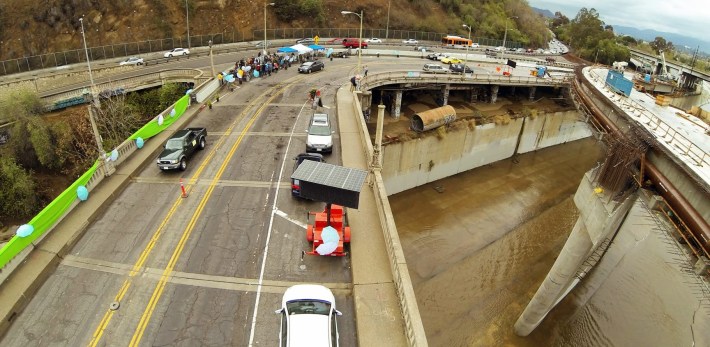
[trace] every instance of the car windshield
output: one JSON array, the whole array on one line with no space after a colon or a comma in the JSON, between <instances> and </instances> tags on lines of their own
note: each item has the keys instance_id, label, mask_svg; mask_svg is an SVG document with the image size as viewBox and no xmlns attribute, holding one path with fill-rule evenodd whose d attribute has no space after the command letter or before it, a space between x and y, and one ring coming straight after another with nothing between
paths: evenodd
<instances>
[{"instance_id":1,"label":"car windshield","mask_svg":"<svg viewBox=\"0 0 710 347\"><path fill-rule=\"evenodd\" d=\"M309 128L309 134L313 135L322 136L331 135L331 131L329 127L325 126L313 125Z\"/></svg>"},{"instance_id":2,"label":"car windshield","mask_svg":"<svg viewBox=\"0 0 710 347\"><path fill-rule=\"evenodd\" d=\"M325 301L311 300L293 300L286 303L287 310L289 315L308 314L329 315L331 310L331 304Z\"/></svg>"},{"instance_id":3,"label":"car windshield","mask_svg":"<svg viewBox=\"0 0 710 347\"><path fill-rule=\"evenodd\" d=\"M303 67L307 67L312 65L314 63L312 62L306 62L302 64Z\"/></svg>"},{"instance_id":4,"label":"car windshield","mask_svg":"<svg viewBox=\"0 0 710 347\"><path fill-rule=\"evenodd\" d=\"M165 149L172 150L182 149L183 145L183 143L182 139L171 139L169 140L168 140L165 146Z\"/></svg>"}]
</instances>

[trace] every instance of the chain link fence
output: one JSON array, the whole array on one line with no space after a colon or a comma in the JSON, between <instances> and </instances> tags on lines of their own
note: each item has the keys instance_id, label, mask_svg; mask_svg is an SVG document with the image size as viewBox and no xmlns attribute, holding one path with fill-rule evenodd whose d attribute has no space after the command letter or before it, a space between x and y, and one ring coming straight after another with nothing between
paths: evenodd
<instances>
[{"instance_id":1,"label":"chain link fence","mask_svg":"<svg viewBox=\"0 0 710 347\"><path fill-rule=\"evenodd\" d=\"M264 40L264 30L255 30L251 32L234 31L202 35L194 35L189 37L189 45L187 37L159 39L92 47L88 48L89 59L93 61L97 60L121 58L149 53L165 51L178 47L207 47L210 40L215 45ZM0 77L24 72L87 62L83 48L69 51L50 53L0 61ZM335 38L357 38L359 34L359 28L279 28L277 29L268 29L266 33L268 39L292 39L309 38L319 36L325 40L320 43L328 43L326 39ZM446 34L431 32L363 28L362 38L376 37L383 39L395 40L416 39L422 41L431 41L438 42ZM472 40L482 45L495 46L502 46L502 40L482 38ZM520 47L520 43L508 41L506 47Z\"/></svg>"}]
</instances>

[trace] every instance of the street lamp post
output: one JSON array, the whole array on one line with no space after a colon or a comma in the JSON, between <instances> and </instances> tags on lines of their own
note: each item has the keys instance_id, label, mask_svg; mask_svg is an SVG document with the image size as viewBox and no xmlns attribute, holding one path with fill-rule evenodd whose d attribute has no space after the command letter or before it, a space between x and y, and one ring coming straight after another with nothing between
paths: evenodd
<instances>
[{"instance_id":1,"label":"street lamp post","mask_svg":"<svg viewBox=\"0 0 710 347\"><path fill-rule=\"evenodd\" d=\"M388 1L388 9L387 16L386 33L385 38L388 39L388 31L389 23L390 11L391 1L392 0Z\"/></svg>"},{"instance_id":2,"label":"street lamp post","mask_svg":"<svg viewBox=\"0 0 710 347\"><path fill-rule=\"evenodd\" d=\"M506 18L505 23L506 25L504 34L504 38L502 47L505 49L506 47L507 32L508 28L508 19L518 18L517 16L513 16L513 17Z\"/></svg>"},{"instance_id":3,"label":"street lamp post","mask_svg":"<svg viewBox=\"0 0 710 347\"><path fill-rule=\"evenodd\" d=\"M214 77L216 76L213 58L212 44L213 44L212 40L210 40L208 41L209 49L209 53L211 66L212 76Z\"/></svg>"},{"instance_id":4,"label":"street lamp post","mask_svg":"<svg viewBox=\"0 0 710 347\"><path fill-rule=\"evenodd\" d=\"M85 33L83 25L83 18L84 17L80 18L81 30L83 41L83 43L86 55L88 70L91 84L90 89L91 87L91 92L92 98L93 100L94 87L94 83L90 62L88 51L85 37Z\"/></svg>"},{"instance_id":5,"label":"street lamp post","mask_svg":"<svg viewBox=\"0 0 710 347\"><path fill-rule=\"evenodd\" d=\"M267 42L267 25L266 10L267 6L273 6L276 4L272 2L273 3L265 3L264 6L264 40L263 53L266 54Z\"/></svg>"},{"instance_id":6,"label":"street lamp post","mask_svg":"<svg viewBox=\"0 0 710 347\"><path fill-rule=\"evenodd\" d=\"M109 176L113 172L112 167L108 163L105 156L105 152L102 146L101 138L94 117L94 107L99 107L98 100L94 95L94 89L95 89L88 51L83 24L83 16L80 20L83 44L87 60L87 63L90 80L90 93L91 101L88 106L90 124L91 124L99 154L99 160L103 163L105 176Z\"/></svg>"},{"instance_id":7,"label":"street lamp post","mask_svg":"<svg viewBox=\"0 0 710 347\"><path fill-rule=\"evenodd\" d=\"M186 10L186 19L187 29L187 33L188 49L191 47L190 42L189 23L189 11L188 2L189 1L185 0Z\"/></svg>"},{"instance_id":8,"label":"street lamp post","mask_svg":"<svg viewBox=\"0 0 710 347\"><path fill-rule=\"evenodd\" d=\"M466 71L468 53L469 47L471 44L471 26L467 25L468 24L463 24L463 27L468 29L468 41L466 45L466 51L463 69L462 70L462 79L465 75Z\"/></svg>"},{"instance_id":9,"label":"street lamp post","mask_svg":"<svg viewBox=\"0 0 710 347\"><path fill-rule=\"evenodd\" d=\"M358 54L358 61L357 65L356 74L360 73L361 64L362 42L362 31L363 15L363 11L361 10L359 14L355 12L347 11L341 11L341 15L352 14L357 15L360 19L360 30L359 35Z\"/></svg>"}]
</instances>

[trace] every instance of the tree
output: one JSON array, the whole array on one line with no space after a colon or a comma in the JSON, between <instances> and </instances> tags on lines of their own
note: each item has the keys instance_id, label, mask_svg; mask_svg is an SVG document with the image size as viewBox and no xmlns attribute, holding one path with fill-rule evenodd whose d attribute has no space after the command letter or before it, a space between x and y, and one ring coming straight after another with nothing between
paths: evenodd
<instances>
[{"instance_id":1,"label":"tree","mask_svg":"<svg viewBox=\"0 0 710 347\"><path fill-rule=\"evenodd\" d=\"M11 216L15 218L24 218L30 216L35 210L38 201L35 192L35 184L29 172L26 171L14 161L14 159L3 155L0 159L0 188L0 219L6 219Z\"/></svg>"},{"instance_id":2,"label":"tree","mask_svg":"<svg viewBox=\"0 0 710 347\"><path fill-rule=\"evenodd\" d=\"M656 54L660 54L661 51L671 51L673 50L673 46L672 42L668 41L668 42L662 37L656 37L653 41L648 44L653 48L656 53Z\"/></svg>"}]
</instances>

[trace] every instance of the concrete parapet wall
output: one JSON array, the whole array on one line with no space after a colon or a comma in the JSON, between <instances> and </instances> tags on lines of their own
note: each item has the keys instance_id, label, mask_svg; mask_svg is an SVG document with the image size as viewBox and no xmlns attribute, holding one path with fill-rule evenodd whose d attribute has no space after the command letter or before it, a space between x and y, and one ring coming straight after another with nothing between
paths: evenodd
<instances>
[{"instance_id":1,"label":"concrete parapet wall","mask_svg":"<svg viewBox=\"0 0 710 347\"><path fill-rule=\"evenodd\" d=\"M540 115L534 118L529 117L513 119L508 124L498 124L490 123L476 126L474 130L467 127L451 128L444 134L436 136L427 136L417 139L389 144L383 148L383 166L382 173L388 194L393 194L513 156L520 136L519 154L588 137L592 134L588 127L578 116L577 111L567 111ZM521 129L524 125L524 129L521 135Z\"/></svg>"},{"instance_id":2,"label":"concrete parapet wall","mask_svg":"<svg viewBox=\"0 0 710 347\"><path fill-rule=\"evenodd\" d=\"M391 210L382 176L378 169L372 167L372 161L374 150L362 113L360 102L360 92L348 92L349 84L340 88L336 95L337 113L338 121L341 127L341 141L347 142L352 146L360 142L361 149L352 149L343 155L343 165L350 166L357 162L370 169L368 177L369 189L363 190L363 195L369 195L371 190L375 203L388 260L390 266L392 283L396 292L403 323L407 345L424 347L428 345L416 298L393 216ZM369 304L365 297L356 294L361 291L366 291L371 288L373 283L359 283L359 271L365 271L370 275L371 269L362 269L358 267L363 261L353 252L353 272L356 312L358 324L358 337L360 345L392 345L387 342L392 336L373 335L372 329L366 329L372 322L372 316L368 316L369 311L377 311L362 307ZM347 158L355 155L359 157L360 153L364 154L364 159ZM357 218L351 217L353 228ZM362 205L358 211L368 209ZM378 285L386 284L381 279ZM358 138L353 140L351 132ZM371 254L366 256L370 258L377 255ZM398 334L398 331L391 331L392 334ZM376 232L376 228L372 228L372 232ZM373 236L369 238L376 238L380 236ZM376 328L383 329L382 325ZM378 296L385 295L381 292Z\"/></svg>"}]
</instances>

